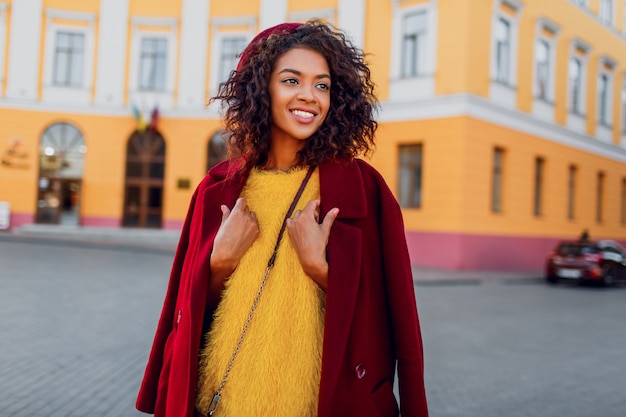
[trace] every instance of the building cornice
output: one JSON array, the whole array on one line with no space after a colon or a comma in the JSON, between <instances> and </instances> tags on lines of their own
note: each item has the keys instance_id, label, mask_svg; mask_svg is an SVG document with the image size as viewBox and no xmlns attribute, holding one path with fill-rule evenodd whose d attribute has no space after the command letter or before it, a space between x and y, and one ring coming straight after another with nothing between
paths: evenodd
<instances>
[{"instance_id":1,"label":"building cornice","mask_svg":"<svg viewBox=\"0 0 626 417\"><path fill-rule=\"evenodd\" d=\"M616 145L603 142L595 138L572 131L566 127L538 119L529 114L506 108L481 97L469 94L458 94L417 101L382 102L379 123L440 119L463 116L477 119L493 124L587 152L626 164L626 149Z\"/></svg>"}]
</instances>

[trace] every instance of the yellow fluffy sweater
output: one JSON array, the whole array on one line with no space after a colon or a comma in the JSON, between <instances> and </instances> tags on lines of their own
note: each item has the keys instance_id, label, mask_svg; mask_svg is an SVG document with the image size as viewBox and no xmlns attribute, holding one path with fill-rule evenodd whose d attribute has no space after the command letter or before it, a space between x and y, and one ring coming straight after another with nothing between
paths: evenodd
<instances>
[{"instance_id":1,"label":"yellow fluffy sweater","mask_svg":"<svg viewBox=\"0 0 626 417\"><path fill-rule=\"evenodd\" d=\"M324 293L315 282L304 273L286 230L275 263L270 274L254 316L226 383L215 417L254 417L258 416L295 417L316 416L320 381L324 318ZM253 169L242 192L252 210L256 213L261 233L241 260L233 275L228 279L200 358L198 392L196 406L201 412L206 413L214 394L219 386L263 277L268 260L271 255L285 214L306 173L306 169L297 168L285 173ZM297 209L302 209L310 200L319 198L319 175L315 171L297 205Z\"/></svg>"}]
</instances>

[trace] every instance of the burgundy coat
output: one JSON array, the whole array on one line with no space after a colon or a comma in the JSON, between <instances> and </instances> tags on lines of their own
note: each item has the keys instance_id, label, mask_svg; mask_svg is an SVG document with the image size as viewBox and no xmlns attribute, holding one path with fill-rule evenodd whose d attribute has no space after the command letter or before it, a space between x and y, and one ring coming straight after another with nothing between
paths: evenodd
<instances>
[{"instance_id":1,"label":"burgundy coat","mask_svg":"<svg viewBox=\"0 0 626 417\"><path fill-rule=\"evenodd\" d=\"M341 209L332 227L327 250L329 269L318 416L323 417L389 417L398 415L398 405L393 393L394 370L397 362L401 411L402 417L424 417L428 415L423 376L423 352L411 269L400 208L396 200L378 172L363 160L351 162L327 161L319 167L321 203L321 217L334 206ZM174 260L165 301L136 405L139 410L161 417L193 417L198 360L210 273L209 260L213 242L221 220L220 204L232 207L241 192L247 176L244 171L228 177L229 163L221 163L214 167L196 189L190 205Z\"/></svg>"}]
</instances>

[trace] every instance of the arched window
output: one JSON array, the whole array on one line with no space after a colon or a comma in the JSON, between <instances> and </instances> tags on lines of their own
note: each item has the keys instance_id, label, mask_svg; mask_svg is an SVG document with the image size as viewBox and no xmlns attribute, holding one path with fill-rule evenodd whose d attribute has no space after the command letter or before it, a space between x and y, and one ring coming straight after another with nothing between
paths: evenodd
<instances>
[{"instance_id":1,"label":"arched window","mask_svg":"<svg viewBox=\"0 0 626 417\"><path fill-rule=\"evenodd\" d=\"M79 129L69 123L62 122L50 125L41 136L39 152L39 173L36 223L67 224L79 225L79 218L80 198L85 154L87 150L83 136Z\"/></svg>"},{"instance_id":2,"label":"arched window","mask_svg":"<svg viewBox=\"0 0 626 417\"><path fill-rule=\"evenodd\" d=\"M228 133L222 130L217 132L210 138L208 146L207 163L207 171L212 167L226 158L227 152L227 147Z\"/></svg>"},{"instance_id":3,"label":"arched window","mask_svg":"<svg viewBox=\"0 0 626 417\"><path fill-rule=\"evenodd\" d=\"M123 225L129 227L141 227L160 228L162 224L162 207L166 144L160 133L152 130L147 130L143 132L135 131L128 141L126 159L125 190L123 221Z\"/></svg>"}]
</instances>

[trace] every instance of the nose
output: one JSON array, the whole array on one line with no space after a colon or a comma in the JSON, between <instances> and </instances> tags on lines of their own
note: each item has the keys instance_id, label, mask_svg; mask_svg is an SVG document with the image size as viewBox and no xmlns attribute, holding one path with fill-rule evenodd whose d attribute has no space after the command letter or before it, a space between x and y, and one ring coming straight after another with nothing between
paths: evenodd
<instances>
[{"instance_id":1,"label":"nose","mask_svg":"<svg viewBox=\"0 0 626 417\"><path fill-rule=\"evenodd\" d=\"M297 98L303 101L309 102L313 102L317 99L316 98L314 90L315 87L312 85L310 86L304 85L299 89Z\"/></svg>"}]
</instances>

